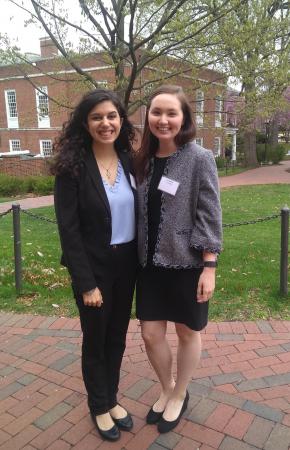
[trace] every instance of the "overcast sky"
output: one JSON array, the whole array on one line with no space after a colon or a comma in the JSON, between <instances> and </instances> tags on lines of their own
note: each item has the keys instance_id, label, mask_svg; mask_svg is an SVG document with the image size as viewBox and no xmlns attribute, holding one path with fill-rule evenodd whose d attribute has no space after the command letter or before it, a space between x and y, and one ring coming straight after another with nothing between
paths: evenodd
<instances>
[{"instance_id":1,"label":"overcast sky","mask_svg":"<svg viewBox=\"0 0 290 450\"><path fill-rule=\"evenodd\" d=\"M45 32L41 27L30 24L25 27L24 22L29 19L29 15L26 12L14 5L8 0L0 0L1 13L0 18L0 33L7 33L16 45L24 52L40 53L39 38L46 36ZM73 21L74 15L76 18L79 13L79 9L77 5L78 0L64 0L64 3L69 4L70 20ZM29 0L15 0L19 3L23 2L27 9L31 9L31 4Z\"/></svg>"},{"instance_id":2,"label":"overcast sky","mask_svg":"<svg viewBox=\"0 0 290 450\"><path fill-rule=\"evenodd\" d=\"M0 26L1 33L7 33L16 45L20 47L23 52L30 52L39 53L39 38L44 35L44 32L32 25L25 28L24 25L24 21L27 20L28 16L25 12L21 10L12 4L7 0L0 0L0 2L2 5L1 9Z\"/></svg>"}]
</instances>

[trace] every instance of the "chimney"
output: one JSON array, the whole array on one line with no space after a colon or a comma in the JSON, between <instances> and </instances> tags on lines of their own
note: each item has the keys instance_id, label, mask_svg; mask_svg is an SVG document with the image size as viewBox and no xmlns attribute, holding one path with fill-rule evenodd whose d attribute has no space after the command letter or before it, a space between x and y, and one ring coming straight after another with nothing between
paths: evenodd
<instances>
[{"instance_id":1,"label":"chimney","mask_svg":"<svg viewBox=\"0 0 290 450\"><path fill-rule=\"evenodd\" d=\"M42 58L50 58L54 57L58 55L58 50L51 38L47 37L42 37L44 38L40 38L40 53Z\"/></svg>"}]
</instances>

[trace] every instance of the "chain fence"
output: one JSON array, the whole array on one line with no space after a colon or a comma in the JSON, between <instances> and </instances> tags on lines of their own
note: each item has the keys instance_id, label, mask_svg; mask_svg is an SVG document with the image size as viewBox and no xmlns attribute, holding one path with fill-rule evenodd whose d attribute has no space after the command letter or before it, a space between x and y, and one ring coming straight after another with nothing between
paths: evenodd
<instances>
[{"instance_id":1,"label":"chain fence","mask_svg":"<svg viewBox=\"0 0 290 450\"><path fill-rule=\"evenodd\" d=\"M232 228L241 226L252 225L280 218L281 220L281 242L280 275L280 292L284 295L288 295L288 253L289 217L289 207L285 207L278 213L259 218L232 223L224 223L222 228ZM21 249L20 222L20 213L21 213L36 220L56 225L57 221L45 216L33 213L32 212L22 208L17 204L13 204L12 207L4 212L0 213L0 219L12 212L13 218L14 251L15 267L15 282L17 291L21 291L21 274L22 270Z\"/></svg>"},{"instance_id":2,"label":"chain fence","mask_svg":"<svg viewBox=\"0 0 290 450\"><path fill-rule=\"evenodd\" d=\"M247 225L251 225L275 219L281 217L281 212L279 213L267 216L260 218L244 221L233 223L227 223L223 224L223 228L230 228ZM33 218L36 219L50 223L55 224L57 224L57 221L31 212L20 207L20 211L24 214ZM0 213L0 218L8 214L12 211L12 208L9 208L8 210L2 213Z\"/></svg>"},{"instance_id":3,"label":"chain fence","mask_svg":"<svg viewBox=\"0 0 290 450\"><path fill-rule=\"evenodd\" d=\"M50 223L55 224L57 224L56 220L53 220L44 216L38 215L30 212L30 211L20 208L20 211L28 216L32 217L32 218L36 219Z\"/></svg>"},{"instance_id":4,"label":"chain fence","mask_svg":"<svg viewBox=\"0 0 290 450\"><path fill-rule=\"evenodd\" d=\"M227 224L223 224L223 228L231 228L239 226L248 225L250 225L267 221L275 219L281 217L281 213L277 214L274 214L263 218L259 218L251 220L233 223Z\"/></svg>"},{"instance_id":5,"label":"chain fence","mask_svg":"<svg viewBox=\"0 0 290 450\"><path fill-rule=\"evenodd\" d=\"M281 217L281 213L277 213L272 215L261 218L239 222L233 223L228 223L223 224L223 228L231 228L239 226L250 225L267 221L275 219ZM20 211L28 216L32 217L32 218L51 223L56 224L57 224L57 221L43 216L32 213L30 211L23 209L20 206ZM4 213L5 214L6 214L12 210L12 207L11 209Z\"/></svg>"},{"instance_id":6,"label":"chain fence","mask_svg":"<svg viewBox=\"0 0 290 450\"><path fill-rule=\"evenodd\" d=\"M7 211L0 213L0 218L5 216L11 212L12 210L12 208L9 208Z\"/></svg>"}]
</instances>

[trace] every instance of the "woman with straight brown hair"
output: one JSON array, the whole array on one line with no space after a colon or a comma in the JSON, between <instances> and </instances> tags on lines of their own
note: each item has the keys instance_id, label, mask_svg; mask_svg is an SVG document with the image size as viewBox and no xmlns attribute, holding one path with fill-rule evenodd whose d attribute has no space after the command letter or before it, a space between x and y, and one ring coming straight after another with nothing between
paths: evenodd
<instances>
[{"instance_id":1,"label":"woman with straight brown hair","mask_svg":"<svg viewBox=\"0 0 290 450\"><path fill-rule=\"evenodd\" d=\"M157 423L160 434L172 430L178 423L187 406L189 396L187 388L200 359L201 347L200 331L206 326L208 318L208 302L214 291L217 256L221 249L221 213L216 165L212 151L204 149L193 142L195 135L195 127L190 105L181 87L170 85L164 85L154 91L148 103L143 138L136 162L138 185L138 246L139 258L142 268L137 281L137 317L141 320L142 334L149 359L161 383L161 391L160 396L147 415L147 424ZM174 322L178 340L176 381L173 376L171 349L166 338L167 321Z\"/></svg>"}]
</instances>

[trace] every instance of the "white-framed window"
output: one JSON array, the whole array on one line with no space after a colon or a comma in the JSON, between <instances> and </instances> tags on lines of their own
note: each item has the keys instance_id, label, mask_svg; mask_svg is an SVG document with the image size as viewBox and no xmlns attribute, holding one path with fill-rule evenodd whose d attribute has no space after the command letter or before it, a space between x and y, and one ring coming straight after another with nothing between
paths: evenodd
<instances>
[{"instance_id":1,"label":"white-framed window","mask_svg":"<svg viewBox=\"0 0 290 450\"><path fill-rule=\"evenodd\" d=\"M204 118L204 92L203 92L199 90L196 94L196 122L197 126L203 126Z\"/></svg>"},{"instance_id":2,"label":"white-framed window","mask_svg":"<svg viewBox=\"0 0 290 450\"><path fill-rule=\"evenodd\" d=\"M202 146L203 146L203 138L196 138L195 141L197 145Z\"/></svg>"},{"instance_id":3,"label":"white-framed window","mask_svg":"<svg viewBox=\"0 0 290 450\"><path fill-rule=\"evenodd\" d=\"M215 157L220 156L221 152L221 137L215 137L214 140L214 155Z\"/></svg>"},{"instance_id":4,"label":"white-framed window","mask_svg":"<svg viewBox=\"0 0 290 450\"><path fill-rule=\"evenodd\" d=\"M8 89L10 90L5 90L5 98L6 108L7 122L8 128L19 128L18 119L17 103L16 98L16 91L12 89Z\"/></svg>"},{"instance_id":5,"label":"white-framed window","mask_svg":"<svg viewBox=\"0 0 290 450\"><path fill-rule=\"evenodd\" d=\"M10 152L21 151L21 144L19 139L13 139L9 140L9 142Z\"/></svg>"},{"instance_id":6,"label":"white-framed window","mask_svg":"<svg viewBox=\"0 0 290 450\"><path fill-rule=\"evenodd\" d=\"M41 155L46 156L50 156L52 153L52 140L40 140L40 151Z\"/></svg>"},{"instance_id":7,"label":"white-framed window","mask_svg":"<svg viewBox=\"0 0 290 450\"><path fill-rule=\"evenodd\" d=\"M219 94L215 99L215 127L221 127L222 123L222 115L223 103L222 98Z\"/></svg>"},{"instance_id":8,"label":"white-framed window","mask_svg":"<svg viewBox=\"0 0 290 450\"><path fill-rule=\"evenodd\" d=\"M46 86L42 86L38 88L40 89L39 90L35 89L36 95L36 101L38 120L38 127L41 128L49 128L50 126L49 109L49 103L47 93L47 88Z\"/></svg>"}]
</instances>

